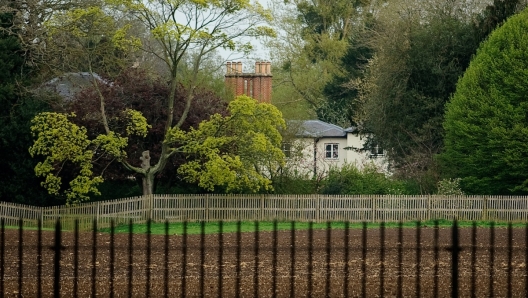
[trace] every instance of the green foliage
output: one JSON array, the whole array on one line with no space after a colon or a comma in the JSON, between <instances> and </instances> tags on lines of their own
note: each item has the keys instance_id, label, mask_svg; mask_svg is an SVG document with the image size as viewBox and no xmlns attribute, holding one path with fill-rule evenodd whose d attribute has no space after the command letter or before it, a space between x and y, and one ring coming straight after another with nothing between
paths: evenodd
<instances>
[{"instance_id":1,"label":"green foliage","mask_svg":"<svg viewBox=\"0 0 528 298\"><path fill-rule=\"evenodd\" d=\"M439 195L465 195L460 186L460 182L461 180L460 178L456 178L452 179L450 178L446 178L448 179L443 179L438 182L438 186L437 193Z\"/></svg>"},{"instance_id":2,"label":"green foliage","mask_svg":"<svg viewBox=\"0 0 528 298\"><path fill-rule=\"evenodd\" d=\"M279 194L312 194L317 193L317 185L316 181L302 177L298 177L282 176L282 175L273 180L274 193Z\"/></svg>"},{"instance_id":3,"label":"green foliage","mask_svg":"<svg viewBox=\"0 0 528 298\"><path fill-rule=\"evenodd\" d=\"M506 19L511 16L518 12L522 7L526 5L522 0L493 0L493 4L488 6L477 16L475 24L475 30L479 40L483 41L491 32L499 26L503 24Z\"/></svg>"},{"instance_id":4,"label":"green foliage","mask_svg":"<svg viewBox=\"0 0 528 298\"><path fill-rule=\"evenodd\" d=\"M55 13L45 24L48 34L48 52L51 57L47 58L53 66L54 70L63 72L74 71L95 72L115 75L125 67L128 58L141 44L139 38L129 35L130 24L119 25L115 17L105 12L104 8L99 6L88 6Z\"/></svg>"},{"instance_id":5,"label":"green foliage","mask_svg":"<svg viewBox=\"0 0 528 298\"><path fill-rule=\"evenodd\" d=\"M528 132L527 119L528 101L526 100L528 75L528 10L512 17L502 26L493 32L481 46L464 75L458 82L456 92L446 107L446 114L444 123L445 135L445 148L441 156L441 160L448 174L452 177L460 177L462 187L468 194L519 194L528 192Z\"/></svg>"},{"instance_id":6,"label":"green foliage","mask_svg":"<svg viewBox=\"0 0 528 298\"><path fill-rule=\"evenodd\" d=\"M272 58L280 67L274 69L274 81L277 87L274 91L274 103L282 110L287 118L294 119L313 117L317 111L323 108L326 112L331 112L331 109L324 109L326 99L323 91L326 85L333 80L335 76L342 76L344 68L342 58L347 52L351 45L349 40L353 33L357 31L357 24L362 24L362 19L370 1L348 1L344 0L316 1L295 0L291 1L273 1L278 37L267 44L271 49ZM288 115L292 109L303 112L304 116Z\"/></svg>"},{"instance_id":7,"label":"green foliage","mask_svg":"<svg viewBox=\"0 0 528 298\"><path fill-rule=\"evenodd\" d=\"M35 177L33 169L37 163L30 156L27 148L31 145L30 121L36 113L49 109L48 104L34 98L30 93L26 91L31 83L31 76L34 70L25 62L32 53L24 50L16 34L9 34L2 30L12 25L15 16L9 13L0 13L0 104L1 108L0 114L0 165L0 200L36 205L48 205L52 199L39 185L40 181Z\"/></svg>"},{"instance_id":8,"label":"green foliage","mask_svg":"<svg viewBox=\"0 0 528 298\"><path fill-rule=\"evenodd\" d=\"M455 90L456 82L469 64L470 59L479 44L473 33L472 21L464 11L455 8L467 4L463 1L440 2L434 1L411 1L391 2L382 9L373 27L375 33L370 43L375 54L369 62L365 78L356 84L360 91L361 111L357 111L359 122L367 131L371 132L375 142L386 149L393 171L397 176L418 181L424 193L432 193L436 187L437 167L434 157L442 148L443 140L442 124L445 104ZM476 7L466 8L472 11Z\"/></svg>"},{"instance_id":9,"label":"green foliage","mask_svg":"<svg viewBox=\"0 0 528 298\"><path fill-rule=\"evenodd\" d=\"M68 115L49 112L45 112L36 116L32 121L31 131L36 140L29 150L31 156L41 155L46 157L43 162L39 162L35 168L35 174L46 178L41 184L53 195L58 195L61 193L62 181L58 174L65 163L70 162L79 167L79 174L69 182L70 188L65 191L68 204L74 204L89 199L88 193L100 194L95 186L104 180L99 176L93 177L92 166L93 151L87 149L91 143L87 137L85 127L79 127L68 120L68 117L74 117L74 114Z\"/></svg>"},{"instance_id":10,"label":"green foliage","mask_svg":"<svg viewBox=\"0 0 528 298\"><path fill-rule=\"evenodd\" d=\"M285 128L285 123L280 112L272 105L264 103L258 103L254 99L244 96L239 96L228 105L230 115L224 117L218 114L214 115L207 121L202 122L197 129L191 128L189 132L185 132L177 128L172 128L168 136L166 143L185 154L188 162L179 167L178 171L188 182L197 183L201 187L210 191L214 190L216 186L224 186L227 192L240 191L247 191L272 190L271 181L269 175L284 163L284 155L280 147L282 138L278 129Z\"/></svg>"},{"instance_id":11,"label":"green foliage","mask_svg":"<svg viewBox=\"0 0 528 298\"><path fill-rule=\"evenodd\" d=\"M388 195L386 194L403 195L410 194L405 183L401 181L394 180L382 173L373 165L365 165L364 169L359 169L354 165L348 164L339 169L334 168L329 171L328 175L322 183L323 187L320 193L327 194L358 195Z\"/></svg>"},{"instance_id":12,"label":"green foliage","mask_svg":"<svg viewBox=\"0 0 528 298\"><path fill-rule=\"evenodd\" d=\"M111 131L106 134L99 135L93 140L89 140L86 128L77 125L68 119L77 116L73 113L66 114L51 112L45 112L37 115L32 121L31 132L35 139L33 145L28 149L32 157L40 155L45 157L44 161L38 163L35 167L35 174L46 178L41 184L51 195L60 195L63 190L62 179L59 175L65 165L73 164L78 173L69 182L70 188L64 191L67 204L74 204L90 199L89 194L100 194L96 186L104 181L102 176L95 176L93 172L93 162L96 155L107 154L120 161L127 157L125 149L128 144L128 138ZM137 134L144 137L149 126L140 112L127 109L125 111L126 131L131 134Z\"/></svg>"}]
</instances>

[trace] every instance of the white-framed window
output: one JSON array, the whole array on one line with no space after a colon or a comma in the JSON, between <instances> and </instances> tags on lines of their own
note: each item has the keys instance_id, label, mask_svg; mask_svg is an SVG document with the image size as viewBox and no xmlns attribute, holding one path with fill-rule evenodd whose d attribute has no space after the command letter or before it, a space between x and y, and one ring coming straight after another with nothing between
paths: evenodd
<instances>
[{"instance_id":1,"label":"white-framed window","mask_svg":"<svg viewBox=\"0 0 528 298\"><path fill-rule=\"evenodd\" d=\"M336 143L325 143L325 158L328 159L338 159L339 157L339 145Z\"/></svg>"},{"instance_id":2,"label":"white-framed window","mask_svg":"<svg viewBox=\"0 0 528 298\"><path fill-rule=\"evenodd\" d=\"M291 142L283 142L282 145L282 150L286 158L291 157L292 146Z\"/></svg>"},{"instance_id":3,"label":"white-framed window","mask_svg":"<svg viewBox=\"0 0 528 298\"><path fill-rule=\"evenodd\" d=\"M383 147L382 149L379 145L375 145L371 147L370 152L370 157L373 158L380 157L384 155Z\"/></svg>"}]
</instances>

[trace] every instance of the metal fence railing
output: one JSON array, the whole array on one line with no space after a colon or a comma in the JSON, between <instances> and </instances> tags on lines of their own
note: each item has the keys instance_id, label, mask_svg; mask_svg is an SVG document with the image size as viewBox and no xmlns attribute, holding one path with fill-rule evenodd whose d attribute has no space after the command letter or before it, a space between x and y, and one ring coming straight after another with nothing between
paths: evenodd
<instances>
[{"instance_id":1,"label":"metal fence railing","mask_svg":"<svg viewBox=\"0 0 528 298\"><path fill-rule=\"evenodd\" d=\"M134 222L145 222L149 218L155 221L181 222L186 221L270 221L274 220L285 221L312 221L389 222L444 219L449 220L455 219L470 221L480 221L528 222L528 197L480 196L363 196L299 195L222 195L207 194L203 195L157 195L119 199L115 200L83 203L73 206L36 207L4 202L0 202L0 217L5 219L7 225L16 225L19 218L24 220L25 225L35 227L39 219L45 228L52 228L56 220L60 218L63 228L72 229L74 221L78 219L81 230L89 230L95 219L101 227L108 227L111 220L118 224L127 223L130 219Z\"/></svg>"},{"instance_id":2,"label":"metal fence railing","mask_svg":"<svg viewBox=\"0 0 528 298\"><path fill-rule=\"evenodd\" d=\"M111 220L109 229L102 231L94 220L91 232L79 231L79 220L74 221L73 231L63 231L59 219L52 230L43 230L41 221L37 219L37 229L26 229L24 220L18 220L18 227L6 228L3 217L0 223L0 297L288 297L528 297L528 226L509 224L502 228L472 226L460 229L456 220L450 228L437 226L423 227L419 222L405 228L402 223L395 224L381 223L375 227L368 227L366 222L352 227L352 223L323 223L322 228L314 229L314 222L309 222L306 229L300 228L300 223L291 222L287 228L279 230L276 220L271 231L261 231L258 221L253 223L253 231L242 232L242 222L236 222L234 232L224 233L225 226L234 223L217 222L217 232L206 234L206 222L198 222L198 231L189 232L189 222L182 222L182 231L176 235L170 228L168 221L162 222L163 232L158 235L153 234L153 222L147 219L145 233L132 233L138 227L129 220L127 233L116 233L115 221Z\"/></svg>"}]
</instances>

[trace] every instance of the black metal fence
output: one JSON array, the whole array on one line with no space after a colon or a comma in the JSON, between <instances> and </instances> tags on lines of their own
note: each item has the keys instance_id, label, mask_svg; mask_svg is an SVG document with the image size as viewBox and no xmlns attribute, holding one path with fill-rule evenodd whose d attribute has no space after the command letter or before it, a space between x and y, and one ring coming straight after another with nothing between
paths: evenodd
<instances>
[{"instance_id":1,"label":"black metal fence","mask_svg":"<svg viewBox=\"0 0 528 298\"><path fill-rule=\"evenodd\" d=\"M476 223L466 228L459 228L457 221L449 228L438 227L438 223L427 228L418 223L412 227L404 227L402 223L389 227L383 224L371 229L365 222L359 229L346 222L339 230L329 223L322 229L314 229L313 223L309 223L308 229L299 229L293 221L286 230L278 230L278 222L272 222L272 232L260 231L261 222L254 222L254 232L241 232L241 222L236 223L236 233L224 233L224 222L218 222L218 233L206 234L205 223L199 224L200 234L187 234L188 223L183 223L183 233L176 235L170 232L168 222L164 226L164 236L151 233L152 221L147 222L146 233L116 233L113 223L108 232L100 232L95 222L91 232L80 232L77 225L74 231L62 231L58 221L54 230L26 230L21 219L18 227L6 228L2 219L0 226L0 297L485 297L528 297L528 226L502 226L477 227ZM134 226L130 222L128 229L133 232Z\"/></svg>"}]
</instances>

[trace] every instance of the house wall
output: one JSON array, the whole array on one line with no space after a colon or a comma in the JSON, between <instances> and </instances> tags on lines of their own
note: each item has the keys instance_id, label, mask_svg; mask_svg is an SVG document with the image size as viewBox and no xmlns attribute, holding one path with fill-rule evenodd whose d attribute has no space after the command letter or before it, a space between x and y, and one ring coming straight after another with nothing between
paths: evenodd
<instances>
[{"instance_id":1,"label":"house wall","mask_svg":"<svg viewBox=\"0 0 528 298\"><path fill-rule=\"evenodd\" d=\"M292 153L288 159L287 164L289 168L303 175L312 176L315 170L316 176L326 176L330 168L335 167L340 168L347 164L353 164L360 168L372 163L381 170L387 172L387 165L386 158L382 157L370 158L370 150L358 150L363 148L366 140L366 136L352 133L348 133L346 137L305 138L299 138L294 140L291 146ZM326 158L326 144L338 144L338 158Z\"/></svg>"}]
</instances>

